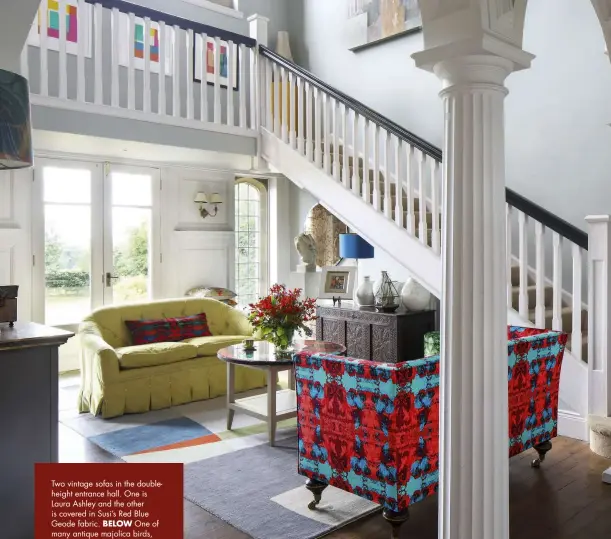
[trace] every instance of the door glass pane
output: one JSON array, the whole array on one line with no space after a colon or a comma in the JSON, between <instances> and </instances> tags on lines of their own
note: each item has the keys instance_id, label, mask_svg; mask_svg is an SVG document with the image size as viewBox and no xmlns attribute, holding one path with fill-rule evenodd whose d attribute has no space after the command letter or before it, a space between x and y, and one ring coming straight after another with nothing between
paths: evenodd
<instances>
[{"instance_id":1,"label":"door glass pane","mask_svg":"<svg viewBox=\"0 0 611 539\"><path fill-rule=\"evenodd\" d=\"M45 323L52 325L77 324L91 309L91 208L90 204L91 192L91 171L46 167L43 172L44 211L45 229Z\"/></svg>"},{"instance_id":2,"label":"door glass pane","mask_svg":"<svg viewBox=\"0 0 611 539\"><path fill-rule=\"evenodd\" d=\"M112 202L114 206L129 206L152 207L152 200L151 177L147 175L114 172L112 175Z\"/></svg>"}]
</instances>

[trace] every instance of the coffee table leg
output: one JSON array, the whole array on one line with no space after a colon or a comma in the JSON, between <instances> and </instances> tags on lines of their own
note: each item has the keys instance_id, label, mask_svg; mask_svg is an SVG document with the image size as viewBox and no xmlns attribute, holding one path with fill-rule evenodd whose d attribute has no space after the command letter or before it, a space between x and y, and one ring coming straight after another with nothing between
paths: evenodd
<instances>
[{"instance_id":1,"label":"coffee table leg","mask_svg":"<svg viewBox=\"0 0 611 539\"><path fill-rule=\"evenodd\" d=\"M276 388L277 380L277 370L274 368L269 368L267 372L267 413L268 431L269 445L273 447L275 444L276 418L276 406L277 386Z\"/></svg>"},{"instance_id":2,"label":"coffee table leg","mask_svg":"<svg viewBox=\"0 0 611 539\"><path fill-rule=\"evenodd\" d=\"M227 362L227 430L231 430L235 411L229 406L235 402L235 364Z\"/></svg>"}]
</instances>

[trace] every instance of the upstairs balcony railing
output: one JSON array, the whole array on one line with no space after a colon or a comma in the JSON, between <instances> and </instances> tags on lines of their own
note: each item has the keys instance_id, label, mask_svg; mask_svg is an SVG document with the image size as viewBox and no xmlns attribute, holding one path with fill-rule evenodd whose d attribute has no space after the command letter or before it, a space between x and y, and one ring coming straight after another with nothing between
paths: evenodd
<instances>
[{"instance_id":1,"label":"upstairs balcony railing","mask_svg":"<svg viewBox=\"0 0 611 539\"><path fill-rule=\"evenodd\" d=\"M56 0L57 10L52 10L45 1L33 26L21 59L21 71L30 81L33 104L96 113L240 135L256 137L256 41L252 38L143 7L121 0Z\"/></svg>"}]
</instances>

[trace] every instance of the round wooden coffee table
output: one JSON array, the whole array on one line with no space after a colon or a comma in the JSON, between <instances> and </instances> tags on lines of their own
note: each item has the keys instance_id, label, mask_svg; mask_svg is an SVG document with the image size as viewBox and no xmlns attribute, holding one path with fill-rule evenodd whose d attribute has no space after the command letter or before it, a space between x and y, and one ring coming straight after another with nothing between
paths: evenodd
<instances>
[{"instance_id":1,"label":"round wooden coffee table","mask_svg":"<svg viewBox=\"0 0 611 539\"><path fill-rule=\"evenodd\" d=\"M217 357L227 363L227 429L231 430L234 414L238 410L266 422L268 426L269 444L274 447L275 441L276 422L296 416L296 404L295 381L294 375L289 377L290 388L277 391L278 372L294 370L292 357L277 355L275 347L266 341L255 342L255 350L246 350L242 344L227 347L218 351ZM267 371L267 390L265 394L238 399L235 398L235 369L236 365ZM345 346L335 343L311 340L305 340L294 343L293 353L304 352L341 355L346 353Z\"/></svg>"}]
</instances>

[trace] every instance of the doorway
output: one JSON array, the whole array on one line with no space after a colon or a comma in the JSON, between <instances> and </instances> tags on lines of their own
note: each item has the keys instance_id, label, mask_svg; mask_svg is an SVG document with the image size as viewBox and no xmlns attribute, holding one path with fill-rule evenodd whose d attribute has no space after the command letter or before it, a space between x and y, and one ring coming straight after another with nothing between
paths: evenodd
<instances>
[{"instance_id":1,"label":"doorway","mask_svg":"<svg viewBox=\"0 0 611 539\"><path fill-rule=\"evenodd\" d=\"M33 201L35 212L33 239L34 255L34 311L36 321L76 332L80 321L94 309L102 306L143 301L154 298L158 290L160 226L159 198L160 174L158 169L101 163L37 158ZM79 368L77 339L71 339L60 351L60 372L75 370Z\"/></svg>"}]
</instances>

